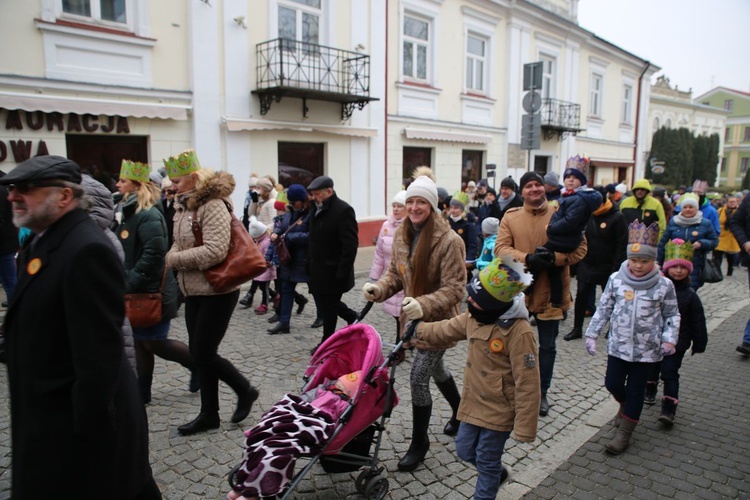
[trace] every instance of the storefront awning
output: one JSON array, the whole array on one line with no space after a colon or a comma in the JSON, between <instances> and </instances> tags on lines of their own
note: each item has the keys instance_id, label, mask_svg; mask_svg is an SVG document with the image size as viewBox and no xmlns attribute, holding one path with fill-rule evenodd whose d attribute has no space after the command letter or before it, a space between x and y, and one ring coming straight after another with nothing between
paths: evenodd
<instances>
[{"instance_id":1,"label":"storefront awning","mask_svg":"<svg viewBox=\"0 0 750 500\"><path fill-rule=\"evenodd\" d=\"M414 139L440 141L465 143L486 144L492 142L492 136L481 134L472 134L449 131L444 131L406 127L404 131L405 138Z\"/></svg>"},{"instance_id":2,"label":"storefront awning","mask_svg":"<svg viewBox=\"0 0 750 500\"><path fill-rule=\"evenodd\" d=\"M0 92L0 108L12 110L37 111L48 113L56 112L63 114L69 113L114 116L122 116L138 118L184 120L188 119L189 104L169 104L154 102L92 99L73 97L13 93L9 92Z\"/></svg>"},{"instance_id":3,"label":"storefront awning","mask_svg":"<svg viewBox=\"0 0 750 500\"><path fill-rule=\"evenodd\" d=\"M594 158L590 158L590 162L593 166L600 167L610 167L614 168L621 167L632 167L635 163L631 160L598 160Z\"/></svg>"},{"instance_id":4,"label":"storefront awning","mask_svg":"<svg viewBox=\"0 0 750 500\"><path fill-rule=\"evenodd\" d=\"M368 128L344 126L320 124L306 122L302 123L294 122L281 122L224 117L223 120L226 124L227 130L231 132L246 131L281 130L286 130L304 132L319 132L345 136L360 137L376 137L378 134L378 130L374 128Z\"/></svg>"}]
</instances>

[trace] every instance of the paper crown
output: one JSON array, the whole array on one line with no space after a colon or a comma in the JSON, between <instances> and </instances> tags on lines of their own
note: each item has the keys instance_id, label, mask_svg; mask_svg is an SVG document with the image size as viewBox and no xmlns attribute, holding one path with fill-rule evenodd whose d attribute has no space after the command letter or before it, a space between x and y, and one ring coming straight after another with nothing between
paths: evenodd
<instances>
[{"instance_id":1,"label":"paper crown","mask_svg":"<svg viewBox=\"0 0 750 500\"><path fill-rule=\"evenodd\" d=\"M467 193L461 191L458 191L452 196L451 201L452 205L454 201L459 203L463 206L465 207L469 202L469 197Z\"/></svg>"},{"instance_id":2,"label":"paper crown","mask_svg":"<svg viewBox=\"0 0 750 500\"><path fill-rule=\"evenodd\" d=\"M501 256L492 260L467 286L468 293L477 304L485 310L498 309L497 301L505 303L513 301L514 297L531 285L532 275L525 272L523 265L516 261L510 256Z\"/></svg>"},{"instance_id":3,"label":"paper crown","mask_svg":"<svg viewBox=\"0 0 750 500\"><path fill-rule=\"evenodd\" d=\"M120 179L127 179L143 183L148 183L150 180L150 168L148 164L126 160L122 160L120 174Z\"/></svg>"},{"instance_id":4,"label":"paper crown","mask_svg":"<svg viewBox=\"0 0 750 500\"><path fill-rule=\"evenodd\" d=\"M201 169L196 153L192 150L186 150L174 156L172 156L163 160L167 173L170 178L180 177L191 173Z\"/></svg>"},{"instance_id":5,"label":"paper crown","mask_svg":"<svg viewBox=\"0 0 750 500\"><path fill-rule=\"evenodd\" d=\"M694 254L694 248L691 242L687 242L681 239L677 238L666 243L665 248L665 253L663 269L665 271L671 267L679 265L686 267L692 272L693 266L692 262Z\"/></svg>"},{"instance_id":6,"label":"paper crown","mask_svg":"<svg viewBox=\"0 0 750 500\"><path fill-rule=\"evenodd\" d=\"M698 179L699 180L695 180L692 187L692 191L695 193L705 194L708 188L708 183L706 180L702 180Z\"/></svg>"},{"instance_id":7,"label":"paper crown","mask_svg":"<svg viewBox=\"0 0 750 500\"><path fill-rule=\"evenodd\" d=\"M647 226L638 220L634 220L629 226L628 245L644 245L654 247L658 247L659 235L659 228L658 223L655 222Z\"/></svg>"},{"instance_id":8,"label":"paper crown","mask_svg":"<svg viewBox=\"0 0 750 500\"><path fill-rule=\"evenodd\" d=\"M590 161L588 158L580 156L581 155L576 155L576 156L569 158L566 163L566 169L571 168L578 170L584 174L588 173L587 172Z\"/></svg>"}]
</instances>

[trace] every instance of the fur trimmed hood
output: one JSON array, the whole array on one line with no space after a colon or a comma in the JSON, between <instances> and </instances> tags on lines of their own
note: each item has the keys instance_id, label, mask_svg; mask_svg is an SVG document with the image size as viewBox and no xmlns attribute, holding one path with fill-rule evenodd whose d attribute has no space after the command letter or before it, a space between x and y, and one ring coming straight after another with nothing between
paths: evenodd
<instances>
[{"instance_id":1,"label":"fur trimmed hood","mask_svg":"<svg viewBox=\"0 0 750 500\"><path fill-rule=\"evenodd\" d=\"M217 171L210 175L205 181L203 185L192 192L184 201L188 210L193 211L204 205L209 201L215 199L223 199L229 202L231 208L233 209L230 197L234 190L236 185L235 179L231 174L221 171Z\"/></svg>"}]
</instances>

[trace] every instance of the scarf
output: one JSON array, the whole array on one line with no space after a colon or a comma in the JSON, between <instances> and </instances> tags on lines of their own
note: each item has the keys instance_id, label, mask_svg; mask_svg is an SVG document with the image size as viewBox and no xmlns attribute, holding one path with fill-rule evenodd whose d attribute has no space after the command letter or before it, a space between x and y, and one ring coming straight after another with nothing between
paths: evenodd
<instances>
[{"instance_id":1,"label":"scarf","mask_svg":"<svg viewBox=\"0 0 750 500\"><path fill-rule=\"evenodd\" d=\"M452 221L457 222L463 218L463 213L462 215L456 216L450 215L449 217Z\"/></svg>"},{"instance_id":2,"label":"scarf","mask_svg":"<svg viewBox=\"0 0 750 500\"><path fill-rule=\"evenodd\" d=\"M694 217L688 218L684 216L681 212L673 217L674 223L681 227L690 227L698 224L701 222L703 215L701 211L698 211Z\"/></svg>"},{"instance_id":3,"label":"scarf","mask_svg":"<svg viewBox=\"0 0 750 500\"><path fill-rule=\"evenodd\" d=\"M724 227L726 230L730 230L730 223L735 211L738 209L734 208L727 208L729 207L725 208L725 222Z\"/></svg>"},{"instance_id":4,"label":"scarf","mask_svg":"<svg viewBox=\"0 0 750 500\"><path fill-rule=\"evenodd\" d=\"M654 286L659 282L661 275L659 270L656 265L649 273L641 277L635 277L629 269L628 266L628 262L627 260L622 263L618 274L624 283L636 290L643 290L648 289Z\"/></svg>"},{"instance_id":5,"label":"scarf","mask_svg":"<svg viewBox=\"0 0 750 500\"><path fill-rule=\"evenodd\" d=\"M592 215L597 216L608 212L613 206L612 202L608 199L610 198L605 198L605 200L603 204L597 209L592 213Z\"/></svg>"},{"instance_id":6,"label":"scarf","mask_svg":"<svg viewBox=\"0 0 750 500\"><path fill-rule=\"evenodd\" d=\"M510 202L514 200L516 196L516 192L514 192L506 199L502 199L504 198L500 197L496 200L502 212L503 211L507 208L506 207L510 204Z\"/></svg>"}]
</instances>

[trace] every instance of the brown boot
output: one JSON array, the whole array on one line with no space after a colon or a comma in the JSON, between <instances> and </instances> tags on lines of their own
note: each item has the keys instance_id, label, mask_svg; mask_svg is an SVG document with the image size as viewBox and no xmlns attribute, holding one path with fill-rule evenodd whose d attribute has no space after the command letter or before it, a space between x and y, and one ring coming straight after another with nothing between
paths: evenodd
<instances>
[{"instance_id":1,"label":"brown boot","mask_svg":"<svg viewBox=\"0 0 750 500\"><path fill-rule=\"evenodd\" d=\"M557 320L563 320L564 318L563 312L559 305L553 304L548 304L544 312L537 314L537 319L546 321Z\"/></svg>"},{"instance_id":2,"label":"brown boot","mask_svg":"<svg viewBox=\"0 0 750 500\"><path fill-rule=\"evenodd\" d=\"M630 419L623 415L621 422L613 439L609 443L605 444L606 451L614 455L620 455L627 449L630 443L630 438L634 429L637 426L638 422Z\"/></svg>"},{"instance_id":3,"label":"brown boot","mask_svg":"<svg viewBox=\"0 0 750 500\"><path fill-rule=\"evenodd\" d=\"M622 415L624 404L620 402L620 405L616 414L614 418L613 423L615 427L619 428L620 425L622 421Z\"/></svg>"}]
</instances>

